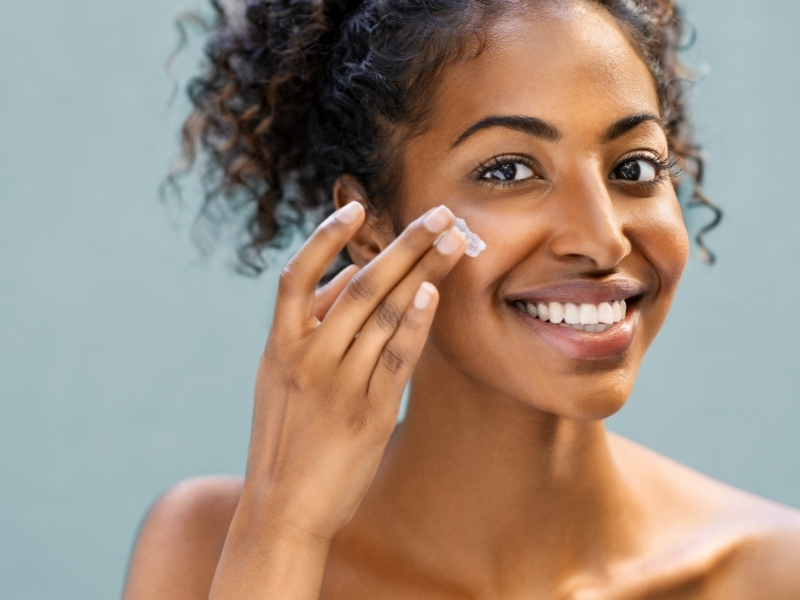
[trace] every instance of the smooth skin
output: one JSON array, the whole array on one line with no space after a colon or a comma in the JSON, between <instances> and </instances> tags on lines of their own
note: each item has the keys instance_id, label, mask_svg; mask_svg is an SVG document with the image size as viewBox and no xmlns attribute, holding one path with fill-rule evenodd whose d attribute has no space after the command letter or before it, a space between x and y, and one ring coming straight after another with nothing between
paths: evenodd
<instances>
[{"instance_id":1,"label":"smooth skin","mask_svg":"<svg viewBox=\"0 0 800 600\"><path fill-rule=\"evenodd\" d=\"M324 222L282 272L273 324L258 373L250 451L245 479L205 478L179 483L158 501L145 521L132 559L124 599L439 599L797 599L800 589L800 513L720 484L604 430L603 419L620 409L630 394L642 357L664 321L688 256L687 235L673 186L659 164L669 154L655 89L646 66L612 18L600 9L578 1L540 10L513 11L490 28L484 52L447 69L434 94L430 126L404 146L402 219L408 225L396 239L385 219L363 213L364 191L351 177L340 178L333 191L339 211ZM534 289L634 283L641 291L631 303L632 338L624 349L587 358L584 338L580 355L550 343L512 301ZM454 214L464 218L489 246L479 258L462 258L466 242L452 227ZM329 263L345 244L356 264L320 291L315 288ZM653 167L661 176L655 181L620 179L620 166L628 160ZM401 393L410 377L413 386L406 420L395 428ZM499 182L497 168L514 177Z\"/></svg>"}]
</instances>

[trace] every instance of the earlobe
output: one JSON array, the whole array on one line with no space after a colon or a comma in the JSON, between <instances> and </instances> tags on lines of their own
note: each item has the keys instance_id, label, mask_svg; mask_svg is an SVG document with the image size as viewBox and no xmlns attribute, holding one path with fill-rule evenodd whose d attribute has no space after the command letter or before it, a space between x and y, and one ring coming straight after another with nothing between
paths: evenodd
<instances>
[{"instance_id":1,"label":"earlobe","mask_svg":"<svg viewBox=\"0 0 800 600\"><path fill-rule=\"evenodd\" d=\"M343 175L334 182L333 189L333 199L336 210L353 201L359 202L364 206L367 216L366 220L347 245L347 250L353 263L360 267L366 265L386 247L389 242L379 228L379 224L374 216L370 212L367 200L366 190L356 178L350 175Z\"/></svg>"}]
</instances>

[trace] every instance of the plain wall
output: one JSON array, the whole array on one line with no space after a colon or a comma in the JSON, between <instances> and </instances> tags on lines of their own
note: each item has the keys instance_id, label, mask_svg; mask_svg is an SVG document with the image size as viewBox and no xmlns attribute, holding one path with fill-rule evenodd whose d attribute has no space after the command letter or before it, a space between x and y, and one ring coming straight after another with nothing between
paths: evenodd
<instances>
[{"instance_id":1,"label":"plain wall","mask_svg":"<svg viewBox=\"0 0 800 600\"><path fill-rule=\"evenodd\" d=\"M256 281L233 274L227 266L233 245L225 241L210 261L200 260L187 232L198 190L187 189L187 210L168 212L157 200L157 188L177 147L177 132L188 105L184 99L169 109L170 84L162 65L177 41L172 22L180 10L203 5L197 0L42 0L36 3L3 1L0 28L0 498L0 597L22 600L111 598L119 594L135 532L150 502L174 481L201 473L241 473L244 465L255 371L272 312L275 269ZM647 358L629 405L609 422L611 428L717 478L800 508L800 404L796 390L800 382L797 259L800 254L797 147L800 131L799 4L792 0L691 0L686 8L700 35L688 61L705 73L695 92L698 130L710 157L706 190L727 211L724 225L708 239L720 260L712 269L692 260L667 324ZM197 43L178 59L176 70L184 79L195 70L200 56ZM694 229L708 216L696 212L688 220Z\"/></svg>"}]
</instances>

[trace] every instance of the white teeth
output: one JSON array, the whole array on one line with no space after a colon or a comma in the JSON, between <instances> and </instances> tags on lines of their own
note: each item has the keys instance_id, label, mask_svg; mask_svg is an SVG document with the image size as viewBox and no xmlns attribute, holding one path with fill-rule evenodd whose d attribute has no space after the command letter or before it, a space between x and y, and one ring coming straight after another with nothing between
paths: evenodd
<instances>
[{"instance_id":1,"label":"white teeth","mask_svg":"<svg viewBox=\"0 0 800 600\"><path fill-rule=\"evenodd\" d=\"M622 321L622 313L619 301L614 301L612 305L613 322L616 323Z\"/></svg>"},{"instance_id":2,"label":"white teeth","mask_svg":"<svg viewBox=\"0 0 800 600\"><path fill-rule=\"evenodd\" d=\"M566 303L564 307L564 321L571 325L580 324L579 310L576 304L570 303Z\"/></svg>"},{"instance_id":3,"label":"white teeth","mask_svg":"<svg viewBox=\"0 0 800 600\"><path fill-rule=\"evenodd\" d=\"M558 302L551 302L549 305L549 320L553 323L557 324L561 323L564 319L564 308L562 304Z\"/></svg>"},{"instance_id":4,"label":"white teeth","mask_svg":"<svg viewBox=\"0 0 800 600\"><path fill-rule=\"evenodd\" d=\"M576 330L592 333L603 333L611 328L615 324L625 319L628 305L624 299L612 302L603 302L596 305L587 303L578 304L572 303L550 302L551 303L540 302L536 304L518 301L513 304L518 310L542 321L548 321L554 324L572 328Z\"/></svg>"},{"instance_id":5,"label":"white teeth","mask_svg":"<svg viewBox=\"0 0 800 600\"><path fill-rule=\"evenodd\" d=\"M537 308L539 313L539 318L543 321L548 321L550 317L548 305L542 302L538 304Z\"/></svg>"},{"instance_id":6,"label":"white teeth","mask_svg":"<svg viewBox=\"0 0 800 600\"><path fill-rule=\"evenodd\" d=\"M607 302L603 302L598 307L598 319L599 323L604 324L614 324L613 311L611 304Z\"/></svg>"},{"instance_id":7,"label":"white teeth","mask_svg":"<svg viewBox=\"0 0 800 600\"><path fill-rule=\"evenodd\" d=\"M598 309L596 305L592 304L584 304L586 303L580 305L579 314L579 319L581 324L586 325L596 325L598 322Z\"/></svg>"}]
</instances>

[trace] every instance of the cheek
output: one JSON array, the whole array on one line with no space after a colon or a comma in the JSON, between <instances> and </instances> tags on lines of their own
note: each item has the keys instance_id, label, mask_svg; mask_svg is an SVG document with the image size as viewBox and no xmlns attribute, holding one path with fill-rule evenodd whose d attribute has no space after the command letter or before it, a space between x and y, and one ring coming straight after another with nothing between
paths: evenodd
<instances>
[{"instance_id":1,"label":"cheek","mask_svg":"<svg viewBox=\"0 0 800 600\"><path fill-rule=\"evenodd\" d=\"M688 259L690 246L687 231L679 203L675 195L652 201L649 210L632 212L629 222L628 235L633 245L653 267L658 277L660 294L671 299L680 280Z\"/></svg>"},{"instance_id":2,"label":"cheek","mask_svg":"<svg viewBox=\"0 0 800 600\"><path fill-rule=\"evenodd\" d=\"M486 266L491 260L485 253L476 259L464 257L448 276L439 283L440 301L431 331L431 339L440 352L456 363L472 363L475 356L488 352L497 352L496 348L487 348L486 344L495 337L498 325L495 321L496 314L492 308L494 301L491 291L491 275Z\"/></svg>"}]
</instances>

